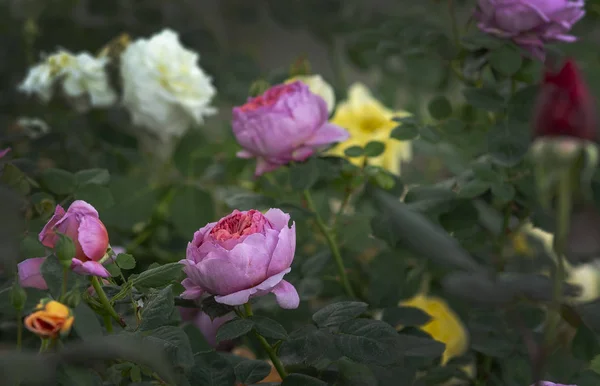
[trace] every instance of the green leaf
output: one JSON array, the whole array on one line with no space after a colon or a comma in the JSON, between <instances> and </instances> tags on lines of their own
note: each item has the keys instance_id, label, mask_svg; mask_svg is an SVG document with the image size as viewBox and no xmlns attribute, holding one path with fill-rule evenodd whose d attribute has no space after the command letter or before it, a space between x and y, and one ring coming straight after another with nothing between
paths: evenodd
<instances>
[{"instance_id":1,"label":"green leaf","mask_svg":"<svg viewBox=\"0 0 600 386\"><path fill-rule=\"evenodd\" d=\"M428 106L428 110L430 114L434 119L438 120L442 120L447 118L452 115L452 106L449 101L445 96L435 96L429 103Z\"/></svg>"},{"instance_id":2,"label":"green leaf","mask_svg":"<svg viewBox=\"0 0 600 386\"><path fill-rule=\"evenodd\" d=\"M117 257L116 260L116 264L122 269L129 270L135 268L136 264L135 258L132 255L124 253L120 253Z\"/></svg>"},{"instance_id":3,"label":"green leaf","mask_svg":"<svg viewBox=\"0 0 600 386\"><path fill-rule=\"evenodd\" d=\"M230 386L235 384L236 379L234 370L230 363L215 352L209 352L211 353L200 354L196 356L194 365L189 376L190 385L215 386Z\"/></svg>"},{"instance_id":4,"label":"green leaf","mask_svg":"<svg viewBox=\"0 0 600 386\"><path fill-rule=\"evenodd\" d=\"M102 210L111 207L115 202L111 192L107 187L91 184L78 187L75 193L75 199L80 200L86 201L97 209Z\"/></svg>"},{"instance_id":5,"label":"green leaf","mask_svg":"<svg viewBox=\"0 0 600 386\"><path fill-rule=\"evenodd\" d=\"M51 294L57 298L60 296L62 287L63 277L63 268L58 258L54 255L49 255L41 266L41 272L44 279L48 287ZM79 276L75 274L70 270L68 270L68 283L75 283Z\"/></svg>"},{"instance_id":6,"label":"green leaf","mask_svg":"<svg viewBox=\"0 0 600 386\"><path fill-rule=\"evenodd\" d=\"M315 365L328 357L331 350L335 349L334 340L334 336L327 330L319 330L313 325L307 325L289 335L289 339L283 342L280 347L278 353L281 360L287 364L305 364L311 366ZM337 356L334 355L331 357L339 357L339 353Z\"/></svg>"},{"instance_id":7,"label":"green leaf","mask_svg":"<svg viewBox=\"0 0 600 386\"><path fill-rule=\"evenodd\" d=\"M516 192L515 188L512 184L506 183L498 183L492 185L491 188L492 193L495 197L503 202L508 202L514 199Z\"/></svg>"},{"instance_id":8,"label":"green leaf","mask_svg":"<svg viewBox=\"0 0 600 386\"><path fill-rule=\"evenodd\" d=\"M98 168L96 169L92 169L82 170L76 173L75 176L78 185L94 184L95 185L103 185L108 183L110 179L110 175L107 169L103 169Z\"/></svg>"},{"instance_id":9,"label":"green leaf","mask_svg":"<svg viewBox=\"0 0 600 386\"><path fill-rule=\"evenodd\" d=\"M80 302L73 310L73 314L75 318L76 323L73 324L73 329L82 340L87 340L94 338L101 337L103 333L102 327L95 312L84 302Z\"/></svg>"},{"instance_id":10,"label":"green leaf","mask_svg":"<svg viewBox=\"0 0 600 386\"><path fill-rule=\"evenodd\" d=\"M259 360L245 360L235 365L234 370L237 380L242 383L250 385L258 382L264 379L271 371L271 365L265 361Z\"/></svg>"},{"instance_id":11,"label":"green leaf","mask_svg":"<svg viewBox=\"0 0 600 386\"><path fill-rule=\"evenodd\" d=\"M175 310L173 293L171 284L160 291L155 292L151 292L143 308L141 316L142 320L138 330L145 331L154 329L169 323Z\"/></svg>"},{"instance_id":12,"label":"green leaf","mask_svg":"<svg viewBox=\"0 0 600 386\"><path fill-rule=\"evenodd\" d=\"M366 145L364 149L364 155L367 157L377 157L381 155L385 150L385 144L381 142L377 141L371 141L366 144Z\"/></svg>"},{"instance_id":13,"label":"green leaf","mask_svg":"<svg viewBox=\"0 0 600 386\"><path fill-rule=\"evenodd\" d=\"M60 366L57 375L56 384L63 386L78 386L82 385L91 386L102 386L103 384L102 380L93 370L80 367L68 366Z\"/></svg>"},{"instance_id":14,"label":"green leaf","mask_svg":"<svg viewBox=\"0 0 600 386\"><path fill-rule=\"evenodd\" d=\"M505 106L504 98L500 95L495 90L487 88L467 88L462 91L468 103L474 107L489 111L498 111L502 110Z\"/></svg>"},{"instance_id":15,"label":"green leaf","mask_svg":"<svg viewBox=\"0 0 600 386\"><path fill-rule=\"evenodd\" d=\"M201 353L205 353L213 351L214 349L206 340L205 336L196 325L192 322L193 323L187 323L182 327L188 338L190 342L193 354Z\"/></svg>"},{"instance_id":16,"label":"green leaf","mask_svg":"<svg viewBox=\"0 0 600 386\"><path fill-rule=\"evenodd\" d=\"M465 185L461 186L457 196L460 198L475 198L480 196L487 191L491 187L489 182L475 179L466 183Z\"/></svg>"},{"instance_id":17,"label":"green leaf","mask_svg":"<svg viewBox=\"0 0 600 386\"><path fill-rule=\"evenodd\" d=\"M412 140L419 135L419 127L415 125L411 125L401 124L392 130L390 137L401 141L405 141Z\"/></svg>"},{"instance_id":18,"label":"green leaf","mask_svg":"<svg viewBox=\"0 0 600 386\"><path fill-rule=\"evenodd\" d=\"M48 189L52 192L58 195L65 195L70 194L74 192L77 185L77 183L75 175L65 170L52 168L50 168L43 171L41 175L41 180L44 185Z\"/></svg>"},{"instance_id":19,"label":"green leaf","mask_svg":"<svg viewBox=\"0 0 600 386\"><path fill-rule=\"evenodd\" d=\"M445 348L444 344L428 337L427 338L401 333L398 336L398 343L404 355L408 357L414 357L431 358L440 357L443 353Z\"/></svg>"},{"instance_id":20,"label":"green leaf","mask_svg":"<svg viewBox=\"0 0 600 386\"><path fill-rule=\"evenodd\" d=\"M234 311L234 307L216 302L213 295L204 299L201 304L202 311L208 315L212 319L223 316L229 313Z\"/></svg>"},{"instance_id":21,"label":"green leaf","mask_svg":"<svg viewBox=\"0 0 600 386\"><path fill-rule=\"evenodd\" d=\"M187 186L178 187L171 202L169 216L179 234L184 237L191 238L198 229L198 224L202 224L210 222L214 217L214 206L212 198L210 194L193 186Z\"/></svg>"},{"instance_id":22,"label":"green leaf","mask_svg":"<svg viewBox=\"0 0 600 386\"><path fill-rule=\"evenodd\" d=\"M379 385L378 381L373 372L368 366L351 361L345 358L342 358L336 362L340 375L336 384L340 386L375 386Z\"/></svg>"},{"instance_id":23,"label":"green leaf","mask_svg":"<svg viewBox=\"0 0 600 386\"><path fill-rule=\"evenodd\" d=\"M590 362L589 368L598 374L600 374L600 355L596 355Z\"/></svg>"},{"instance_id":24,"label":"green leaf","mask_svg":"<svg viewBox=\"0 0 600 386\"><path fill-rule=\"evenodd\" d=\"M430 259L434 262L444 265L449 265L471 271L480 271L481 268L466 251L462 248L458 242L442 229L432 223L425 217L419 213L413 211L406 205L384 191L372 189L370 194L379 212L389 214L389 224L396 233L399 241L405 246L417 254Z\"/></svg>"},{"instance_id":25,"label":"green leaf","mask_svg":"<svg viewBox=\"0 0 600 386\"><path fill-rule=\"evenodd\" d=\"M503 167L513 167L520 163L525 156L529 148L530 142L529 134L530 130L527 124L513 121L501 121L489 130L487 139L488 145L488 151L494 163Z\"/></svg>"},{"instance_id":26,"label":"green leaf","mask_svg":"<svg viewBox=\"0 0 600 386\"><path fill-rule=\"evenodd\" d=\"M394 327L399 326L422 326L426 324L431 320L431 316L424 311L420 309L412 307L403 307L396 307L386 308L383 312L382 320Z\"/></svg>"},{"instance_id":27,"label":"green leaf","mask_svg":"<svg viewBox=\"0 0 600 386\"><path fill-rule=\"evenodd\" d=\"M354 319L340 326L339 334L335 335L335 344L342 354L351 359L360 363L369 364L376 364L386 366L398 362L402 356L401 348L398 342L398 335L395 329L386 323L380 321L365 319Z\"/></svg>"},{"instance_id":28,"label":"green leaf","mask_svg":"<svg viewBox=\"0 0 600 386\"><path fill-rule=\"evenodd\" d=\"M504 45L492 51L489 56L489 61L492 67L501 74L507 76L511 76L518 72L522 64L522 57L520 52L514 47L510 45Z\"/></svg>"},{"instance_id":29,"label":"green leaf","mask_svg":"<svg viewBox=\"0 0 600 386\"><path fill-rule=\"evenodd\" d=\"M263 195L250 192L237 192L233 194L229 194L224 197L224 200L228 207L240 210L244 210L257 209L257 210L266 209L272 207L276 202L270 197Z\"/></svg>"},{"instance_id":30,"label":"green leaf","mask_svg":"<svg viewBox=\"0 0 600 386\"><path fill-rule=\"evenodd\" d=\"M292 373L285 378L281 384L281 386L327 386L327 383L316 378L312 377L308 375L297 373Z\"/></svg>"},{"instance_id":31,"label":"green leaf","mask_svg":"<svg viewBox=\"0 0 600 386\"><path fill-rule=\"evenodd\" d=\"M466 35L461 39L461 43L468 49L472 51L476 51L482 48L491 49L495 49L505 44L505 40L500 39L496 37L478 30L476 30Z\"/></svg>"},{"instance_id":32,"label":"green leaf","mask_svg":"<svg viewBox=\"0 0 600 386\"><path fill-rule=\"evenodd\" d=\"M41 243L36 234L35 237L32 235L26 235L21 242L21 252L25 258L32 258L45 256L47 254L45 247Z\"/></svg>"},{"instance_id":33,"label":"green leaf","mask_svg":"<svg viewBox=\"0 0 600 386\"><path fill-rule=\"evenodd\" d=\"M363 148L359 146L351 146L347 148L344 151L345 156L350 157L358 157L363 156L364 152Z\"/></svg>"},{"instance_id":34,"label":"green leaf","mask_svg":"<svg viewBox=\"0 0 600 386\"><path fill-rule=\"evenodd\" d=\"M190 343L186 334L181 328L173 326L163 326L151 331L145 332L144 335L144 341L151 343L162 349L163 351L169 359L172 365L184 368L191 368L194 364L194 356L192 352Z\"/></svg>"},{"instance_id":35,"label":"green leaf","mask_svg":"<svg viewBox=\"0 0 600 386\"><path fill-rule=\"evenodd\" d=\"M284 340L288 338L287 332L283 326L278 322L269 318L261 316L254 316L250 319L254 322L254 327L258 333L265 337L280 340Z\"/></svg>"},{"instance_id":36,"label":"green leaf","mask_svg":"<svg viewBox=\"0 0 600 386\"><path fill-rule=\"evenodd\" d=\"M216 338L218 342L228 341L245 335L252 330L254 326L254 322L252 320L243 318L237 318L227 322L220 327L217 332Z\"/></svg>"},{"instance_id":37,"label":"green leaf","mask_svg":"<svg viewBox=\"0 0 600 386\"><path fill-rule=\"evenodd\" d=\"M179 141L173 155L173 160L176 167L184 177L201 177L212 160L210 152L207 148L207 141L206 139L199 130L189 130Z\"/></svg>"},{"instance_id":38,"label":"green leaf","mask_svg":"<svg viewBox=\"0 0 600 386\"><path fill-rule=\"evenodd\" d=\"M115 201L114 205L106 209L102 215L102 221L107 225L111 225L126 230L130 231L135 225L149 220L156 208L158 203L157 194L149 184L145 178L129 176L119 176L115 175L110 179L109 188Z\"/></svg>"},{"instance_id":39,"label":"green leaf","mask_svg":"<svg viewBox=\"0 0 600 386\"><path fill-rule=\"evenodd\" d=\"M0 173L0 182L4 183L23 195L29 194L31 190L31 184L29 179L26 174L22 172L19 168L14 165L9 163L10 164L5 164L2 168L2 173Z\"/></svg>"},{"instance_id":40,"label":"green leaf","mask_svg":"<svg viewBox=\"0 0 600 386\"><path fill-rule=\"evenodd\" d=\"M147 270L132 279L133 286L140 288L157 288L166 286L180 279L183 267L180 263L170 263Z\"/></svg>"},{"instance_id":41,"label":"green leaf","mask_svg":"<svg viewBox=\"0 0 600 386\"><path fill-rule=\"evenodd\" d=\"M289 170L290 184L293 189L299 191L309 189L318 181L320 174L317 161L313 158L311 158L305 162L294 164Z\"/></svg>"},{"instance_id":42,"label":"green leaf","mask_svg":"<svg viewBox=\"0 0 600 386\"><path fill-rule=\"evenodd\" d=\"M104 266L107 270L110 273L111 277L118 277L121 275L121 271L117 264L113 263L108 263L110 264L105 264Z\"/></svg>"},{"instance_id":43,"label":"green leaf","mask_svg":"<svg viewBox=\"0 0 600 386\"><path fill-rule=\"evenodd\" d=\"M361 302L344 301L342 302L334 303L327 306L316 312L312 317L313 321L320 327L329 327L336 326L357 317L363 313L368 309L368 304Z\"/></svg>"}]
</instances>

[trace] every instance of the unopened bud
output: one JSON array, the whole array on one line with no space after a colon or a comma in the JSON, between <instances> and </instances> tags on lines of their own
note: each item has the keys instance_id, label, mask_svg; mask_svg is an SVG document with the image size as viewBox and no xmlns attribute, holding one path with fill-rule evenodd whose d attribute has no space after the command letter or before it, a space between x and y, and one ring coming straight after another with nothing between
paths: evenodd
<instances>
[{"instance_id":1,"label":"unopened bud","mask_svg":"<svg viewBox=\"0 0 600 386\"><path fill-rule=\"evenodd\" d=\"M27 296L25 291L16 280L12 287L11 292L11 302L14 309L18 311L23 311Z\"/></svg>"},{"instance_id":2,"label":"unopened bud","mask_svg":"<svg viewBox=\"0 0 600 386\"><path fill-rule=\"evenodd\" d=\"M58 237L58 240L54 249L56 255L62 266L68 268L72 265L72 260L76 254L76 249L74 244L72 240L67 236L63 234L57 233Z\"/></svg>"},{"instance_id":3,"label":"unopened bud","mask_svg":"<svg viewBox=\"0 0 600 386\"><path fill-rule=\"evenodd\" d=\"M250 87L249 94L250 97L255 97L261 95L267 90L268 90L271 86L269 82L263 79L258 79L260 80L254 81Z\"/></svg>"}]
</instances>

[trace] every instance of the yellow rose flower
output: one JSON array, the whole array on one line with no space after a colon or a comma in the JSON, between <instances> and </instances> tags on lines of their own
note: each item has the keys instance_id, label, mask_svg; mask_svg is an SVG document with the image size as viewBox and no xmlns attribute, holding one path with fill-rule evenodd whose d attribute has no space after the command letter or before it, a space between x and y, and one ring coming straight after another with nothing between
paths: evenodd
<instances>
[{"instance_id":1,"label":"yellow rose flower","mask_svg":"<svg viewBox=\"0 0 600 386\"><path fill-rule=\"evenodd\" d=\"M287 84L296 81L300 81L308 86L309 90L314 94L318 95L324 99L327 105L328 112L330 115L335 106L335 94L333 89L331 85L324 80L321 75L305 75L303 76L296 76L289 79L285 82Z\"/></svg>"},{"instance_id":2,"label":"yellow rose flower","mask_svg":"<svg viewBox=\"0 0 600 386\"><path fill-rule=\"evenodd\" d=\"M391 131L399 124L391 120L394 117L406 117L411 115L404 111L393 111L385 107L382 103L375 99L367 88L363 84L357 83L351 86L348 92L348 99L339 103L331 122L348 130L350 138L332 149L329 154L344 157L344 149L354 146L364 146L371 141L378 141L384 143L386 147L384 153L377 157L369 158L369 164L382 167L394 174L400 175L401 162L412 160L412 151L410 141L400 141L390 138ZM358 166L362 165L365 157L354 157L349 159L353 163Z\"/></svg>"},{"instance_id":3,"label":"yellow rose flower","mask_svg":"<svg viewBox=\"0 0 600 386\"><path fill-rule=\"evenodd\" d=\"M446 345L442 358L442 364L446 364L451 358L462 356L467 351L469 338L468 333L457 314L453 311L443 299L437 297L422 295L419 294L408 300L399 303L400 306L414 307L420 309L430 315L431 320L426 324L418 328L430 335L434 339Z\"/></svg>"},{"instance_id":4,"label":"yellow rose flower","mask_svg":"<svg viewBox=\"0 0 600 386\"><path fill-rule=\"evenodd\" d=\"M34 312L25 318L24 323L27 329L43 338L56 338L59 334L64 336L64 335L68 334L74 321L74 318L69 308L61 303L53 301L39 303Z\"/></svg>"}]
</instances>

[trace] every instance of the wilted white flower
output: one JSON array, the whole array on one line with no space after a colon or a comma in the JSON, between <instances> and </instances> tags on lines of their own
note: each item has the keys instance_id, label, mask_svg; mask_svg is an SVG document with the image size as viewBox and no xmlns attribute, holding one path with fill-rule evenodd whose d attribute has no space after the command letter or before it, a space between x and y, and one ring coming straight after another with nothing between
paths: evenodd
<instances>
[{"instance_id":1,"label":"wilted white flower","mask_svg":"<svg viewBox=\"0 0 600 386\"><path fill-rule=\"evenodd\" d=\"M17 121L17 125L22 128L25 133L28 137L32 139L36 139L50 132L50 126L46 122L41 119L37 118L23 117L19 117Z\"/></svg>"},{"instance_id":2,"label":"wilted white flower","mask_svg":"<svg viewBox=\"0 0 600 386\"><path fill-rule=\"evenodd\" d=\"M31 68L26 78L19 86L19 90L28 94L35 94L46 103L52 98L55 82L59 81L66 96L73 98L79 98L84 97L89 98L89 105L96 107L106 107L115 103L117 96L108 81L108 77L104 68L108 62L108 58L96 58L86 52L75 55L64 50L47 57L45 61Z\"/></svg>"},{"instance_id":3,"label":"wilted white flower","mask_svg":"<svg viewBox=\"0 0 600 386\"><path fill-rule=\"evenodd\" d=\"M179 137L194 123L199 124L203 122L203 118L216 112L210 104L216 92L211 79L198 65L199 56L181 45L178 34L168 28L148 39L140 39L130 44L121 57L121 74L123 82L123 103L130 112L134 123L148 129L162 141L167 142L173 137Z\"/></svg>"},{"instance_id":4,"label":"wilted white flower","mask_svg":"<svg viewBox=\"0 0 600 386\"><path fill-rule=\"evenodd\" d=\"M330 115L335 106L335 94L333 89L331 85L324 80L322 76L317 74L318 75L312 75L296 76L291 78L286 81L286 83L290 83L298 80L306 84L311 92L323 98L327 105L328 112Z\"/></svg>"}]
</instances>

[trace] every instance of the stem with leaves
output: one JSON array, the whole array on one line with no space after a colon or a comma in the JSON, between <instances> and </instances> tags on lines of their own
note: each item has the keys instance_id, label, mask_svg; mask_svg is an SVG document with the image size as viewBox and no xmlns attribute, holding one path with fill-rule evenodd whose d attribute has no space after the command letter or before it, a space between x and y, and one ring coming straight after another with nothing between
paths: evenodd
<instances>
[{"instance_id":1,"label":"stem with leaves","mask_svg":"<svg viewBox=\"0 0 600 386\"><path fill-rule=\"evenodd\" d=\"M330 249L338 270L342 284L347 295L352 298L355 298L356 296L347 276L345 266L338 247L334 237L333 230L327 227L317 210L309 190L304 190L303 194L309 209L311 210L315 217L315 222L325 238Z\"/></svg>"},{"instance_id":2,"label":"stem with leaves","mask_svg":"<svg viewBox=\"0 0 600 386\"><path fill-rule=\"evenodd\" d=\"M105 310L121 327L125 328L126 326L125 322L121 318L116 312L106 295L98 279L96 276L92 276L91 281L93 287L101 303ZM107 326L107 330L112 330L112 326Z\"/></svg>"},{"instance_id":3,"label":"stem with leaves","mask_svg":"<svg viewBox=\"0 0 600 386\"><path fill-rule=\"evenodd\" d=\"M267 340L255 330L253 330L254 333L261 345L267 353L282 380L288 375L281 361L278 357L273 347L269 344ZM244 304L244 311L245 317L252 317L253 315L252 309L249 302Z\"/></svg>"}]
</instances>

